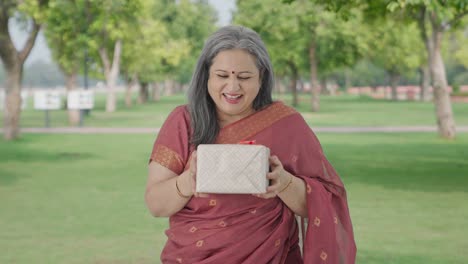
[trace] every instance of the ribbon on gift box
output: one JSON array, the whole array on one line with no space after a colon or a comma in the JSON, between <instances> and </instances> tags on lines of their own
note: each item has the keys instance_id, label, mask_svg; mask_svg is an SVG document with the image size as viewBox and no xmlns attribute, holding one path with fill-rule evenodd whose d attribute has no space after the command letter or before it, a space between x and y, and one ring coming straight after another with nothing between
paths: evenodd
<instances>
[{"instance_id":1,"label":"ribbon on gift box","mask_svg":"<svg viewBox=\"0 0 468 264\"><path fill-rule=\"evenodd\" d=\"M241 141L237 144L253 145L256 144L256 140L252 140L248 141L249 140L243 140L245 141Z\"/></svg>"}]
</instances>

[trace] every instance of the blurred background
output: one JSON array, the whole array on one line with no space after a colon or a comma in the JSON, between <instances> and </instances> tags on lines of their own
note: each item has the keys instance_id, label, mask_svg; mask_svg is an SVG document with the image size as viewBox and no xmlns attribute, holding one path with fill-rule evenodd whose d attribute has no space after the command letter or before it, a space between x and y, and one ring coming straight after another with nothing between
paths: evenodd
<instances>
[{"instance_id":1,"label":"blurred background","mask_svg":"<svg viewBox=\"0 0 468 264\"><path fill-rule=\"evenodd\" d=\"M157 263L166 239L167 218L152 218L143 203L148 158L159 129L170 112L177 106L186 103L185 94L196 62L206 38L221 26L232 24L244 25L258 31L267 47L274 66L276 81L273 97L297 109L318 136L328 157L341 176L346 186L358 249L357 263L468 263L468 221L468 33L468 0L443 1L439 0L236 0L0 0L0 108L2 112L0 150L0 263Z\"/></svg>"}]
</instances>

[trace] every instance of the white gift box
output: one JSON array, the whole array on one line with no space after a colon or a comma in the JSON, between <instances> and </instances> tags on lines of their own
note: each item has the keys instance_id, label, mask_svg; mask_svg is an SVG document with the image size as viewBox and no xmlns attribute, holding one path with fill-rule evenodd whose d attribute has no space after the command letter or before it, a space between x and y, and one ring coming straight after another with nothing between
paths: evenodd
<instances>
[{"instance_id":1,"label":"white gift box","mask_svg":"<svg viewBox=\"0 0 468 264\"><path fill-rule=\"evenodd\" d=\"M203 144L198 146L197 153L197 162L196 191L202 193L229 193L246 194L265 193L269 182L266 176L269 170L269 161L270 151L267 147L260 145L228 144Z\"/></svg>"}]
</instances>

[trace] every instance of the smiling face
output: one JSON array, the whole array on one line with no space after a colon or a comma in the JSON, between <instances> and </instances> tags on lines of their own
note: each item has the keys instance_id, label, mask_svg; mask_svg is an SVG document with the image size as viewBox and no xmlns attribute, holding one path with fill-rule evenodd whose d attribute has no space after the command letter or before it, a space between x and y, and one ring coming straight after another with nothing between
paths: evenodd
<instances>
[{"instance_id":1,"label":"smiling face","mask_svg":"<svg viewBox=\"0 0 468 264\"><path fill-rule=\"evenodd\" d=\"M239 49L220 51L215 58L209 70L208 91L216 106L218 116L221 126L237 121L255 112L253 106L253 102L257 95L261 85L259 71L255 63L255 57L243 50Z\"/></svg>"}]
</instances>

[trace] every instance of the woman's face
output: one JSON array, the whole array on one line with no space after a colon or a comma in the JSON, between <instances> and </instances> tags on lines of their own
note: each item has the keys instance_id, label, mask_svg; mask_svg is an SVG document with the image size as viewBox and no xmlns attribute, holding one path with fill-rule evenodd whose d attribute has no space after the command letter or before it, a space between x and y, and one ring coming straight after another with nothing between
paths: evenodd
<instances>
[{"instance_id":1,"label":"woman's face","mask_svg":"<svg viewBox=\"0 0 468 264\"><path fill-rule=\"evenodd\" d=\"M255 63L255 57L243 50L239 49L221 51L214 59L209 71L208 87L208 91L216 106L220 124L223 126L241 119L249 115L255 111L253 108L253 102L257 95L261 85L259 71Z\"/></svg>"}]
</instances>

